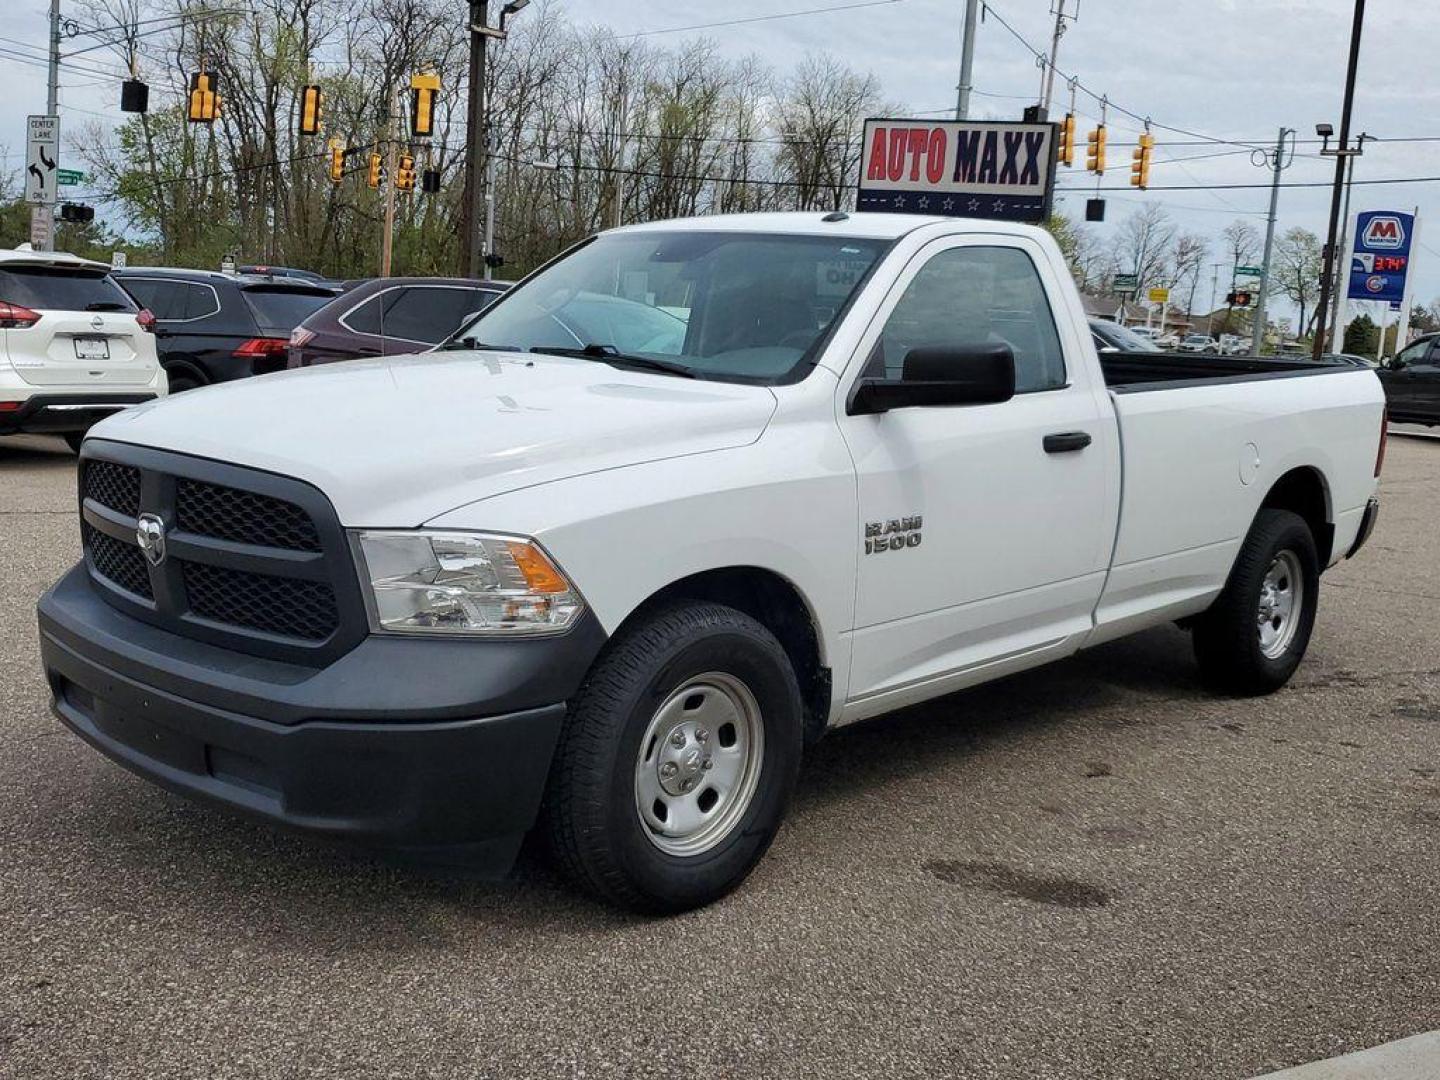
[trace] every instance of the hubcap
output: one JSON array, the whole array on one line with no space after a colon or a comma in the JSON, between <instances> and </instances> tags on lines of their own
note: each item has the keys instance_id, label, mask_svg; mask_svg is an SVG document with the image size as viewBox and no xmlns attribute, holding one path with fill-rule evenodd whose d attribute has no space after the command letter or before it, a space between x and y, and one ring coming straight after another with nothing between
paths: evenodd
<instances>
[{"instance_id":1,"label":"hubcap","mask_svg":"<svg viewBox=\"0 0 1440 1080\"><path fill-rule=\"evenodd\" d=\"M1257 613L1257 622L1261 652L1267 659L1276 659L1285 653L1293 639L1298 625L1304 598L1304 585L1299 559L1292 551L1284 550L1277 554L1266 573L1262 583Z\"/></svg>"},{"instance_id":2,"label":"hubcap","mask_svg":"<svg viewBox=\"0 0 1440 1080\"><path fill-rule=\"evenodd\" d=\"M659 849L673 855L694 856L713 848L728 836L742 819L758 787L764 748L760 710L754 695L742 681L726 673L709 673L691 678L660 705L641 739L635 775L636 808L649 838Z\"/></svg>"}]
</instances>

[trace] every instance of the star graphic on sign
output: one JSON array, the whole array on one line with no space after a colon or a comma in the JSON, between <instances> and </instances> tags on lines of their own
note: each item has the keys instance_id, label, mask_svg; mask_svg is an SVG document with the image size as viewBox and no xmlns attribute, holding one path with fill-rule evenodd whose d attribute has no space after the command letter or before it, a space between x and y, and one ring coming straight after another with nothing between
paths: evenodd
<instances>
[{"instance_id":1,"label":"star graphic on sign","mask_svg":"<svg viewBox=\"0 0 1440 1080\"><path fill-rule=\"evenodd\" d=\"M998 199L993 204L992 209L997 213L1005 211L1005 201Z\"/></svg>"},{"instance_id":2,"label":"star graphic on sign","mask_svg":"<svg viewBox=\"0 0 1440 1080\"><path fill-rule=\"evenodd\" d=\"M901 209L904 207L904 195L896 195L893 201L894 208Z\"/></svg>"},{"instance_id":3,"label":"star graphic on sign","mask_svg":"<svg viewBox=\"0 0 1440 1080\"><path fill-rule=\"evenodd\" d=\"M942 204L943 209L948 212L953 210L954 206L954 199L947 197Z\"/></svg>"},{"instance_id":4,"label":"star graphic on sign","mask_svg":"<svg viewBox=\"0 0 1440 1080\"><path fill-rule=\"evenodd\" d=\"M928 209L929 201L928 196L921 196L918 200L917 205L919 209L923 210Z\"/></svg>"},{"instance_id":5,"label":"star graphic on sign","mask_svg":"<svg viewBox=\"0 0 1440 1080\"><path fill-rule=\"evenodd\" d=\"M980 203L978 199L972 198L968 203L968 210L972 213L979 210Z\"/></svg>"}]
</instances>

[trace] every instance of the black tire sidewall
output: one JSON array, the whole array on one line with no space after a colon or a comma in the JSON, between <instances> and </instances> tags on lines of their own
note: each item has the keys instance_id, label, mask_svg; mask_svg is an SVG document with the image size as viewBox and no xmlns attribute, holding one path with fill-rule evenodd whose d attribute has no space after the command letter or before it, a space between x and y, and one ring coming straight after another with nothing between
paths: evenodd
<instances>
[{"instance_id":1,"label":"black tire sidewall","mask_svg":"<svg viewBox=\"0 0 1440 1080\"><path fill-rule=\"evenodd\" d=\"M1315 542L1308 526L1297 515L1283 513L1266 522L1264 532L1256 537L1255 557L1237 591L1236 602L1242 617L1248 616L1248 659L1255 681L1263 686L1278 687L1287 682L1305 656L1317 613L1320 576ZM1299 623L1285 651L1275 658L1264 656L1254 621L1265 576L1276 557L1285 550L1293 552L1299 560L1303 582Z\"/></svg>"},{"instance_id":2,"label":"black tire sidewall","mask_svg":"<svg viewBox=\"0 0 1440 1080\"><path fill-rule=\"evenodd\" d=\"M606 814L616 862L635 888L659 909L684 909L705 902L739 883L765 853L779 828L793 790L801 756L802 724L798 691L782 648L772 639L733 629L708 633L682 643L661 658L632 700L620 736L610 778ZM635 804L635 768L645 731L659 706L688 679L711 671L735 676L748 687L759 705L764 736L763 758L758 786L741 821L718 846L696 856L678 856L662 851L649 839Z\"/></svg>"}]
</instances>

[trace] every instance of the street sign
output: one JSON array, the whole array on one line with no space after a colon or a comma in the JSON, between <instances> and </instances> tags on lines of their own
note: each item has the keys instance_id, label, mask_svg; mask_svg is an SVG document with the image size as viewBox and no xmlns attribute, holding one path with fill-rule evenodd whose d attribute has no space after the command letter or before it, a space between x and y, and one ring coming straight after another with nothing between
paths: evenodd
<instances>
[{"instance_id":1,"label":"street sign","mask_svg":"<svg viewBox=\"0 0 1440 1080\"><path fill-rule=\"evenodd\" d=\"M31 207L30 245L34 251L48 251L53 249L54 219L54 211L51 205L37 204Z\"/></svg>"},{"instance_id":2,"label":"street sign","mask_svg":"<svg viewBox=\"0 0 1440 1080\"><path fill-rule=\"evenodd\" d=\"M1162 304L1168 303L1170 292L1169 288L1153 287L1148 290L1148 299L1151 303Z\"/></svg>"},{"instance_id":3,"label":"street sign","mask_svg":"<svg viewBox=\"0 0 1440 1080\"><path fill-rule=\"evenodd\" d=\"M1000 121L943 121L908 119L868 119L865 123L857 202L857 210L942 215L1042 223L1049 215L1053 202L1057 137L1055 124Z\"/></svg>"},{"instance_id":4,"label":"street sign","mask_svg":"<svg viewBox=\"0 0 1440 1080\"><path fill-rule=\"evenodd\" d=\"M1388 211L1366 211L1357 216L1347 298L1352 299L1378 301L1396 304L1403 302L1415 221L1414 214Z\"/></svg>"},{"instance_id":5,"label":"street sign","mask_svg":"<svg viewBox=\"0 0 1440 1080\"><path fill-rule=\"evenodd\" d=\"M78 170L60 169L56 169L56 182L58 186L73 186L81 184L85 179L84 173Z\"/></svg>"},{"instance_id":6,"label":"street sign","mask_svg":"<svg viewBox=\"0 0 1440 1080\"><path fill-rule=\"evenodd\" d=\"M117 270L123 270L127 268L128 264L128 255L125 251L116 251L112 252L112 269Z\"/></svg>"},{"instance_id":7,"label":"street sign","mask_svg":"<svg viewBox=\"0 0 1440 1080\"><path fill-rule=\"evenodd\" d=\"M1112 287L1117 292L1134 292L1138 290L1138 276L1135 274L1115 274L1112 279Z\"/></svg>"},{"instance_id":8,"label":"street sign","mask_svg":"<svg viewBox=\"0 0 1440 1080\"><path fill-rule=\"evenodd\" d=\"M59 117L44 115L30 115L27 122L27 152L25 176L25 201L32 204L53 204L56 200L56 177L59 155Z\"/></svg>"},{"instance_id":9,"label":"street sign","mask_svg":"<svg viewBox=\"0 0 1440 1080\"><path fill-rule=\"evenodd\" d=\"M1237 265L1234 269L1234 277L1237 279L1243 277L1251 277L1258 279L1263 278L1263 271L1261 267L1249 266L1241 266Z\"/></svg>"}]
</instances>

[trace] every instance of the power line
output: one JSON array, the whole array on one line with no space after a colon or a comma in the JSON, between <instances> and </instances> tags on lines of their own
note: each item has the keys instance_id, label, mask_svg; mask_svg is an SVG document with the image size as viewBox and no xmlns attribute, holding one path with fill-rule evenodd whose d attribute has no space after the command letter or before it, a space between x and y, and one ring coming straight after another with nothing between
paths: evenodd
<instances>
[{"instance_id":1,"label":"power line","mask_svg":"<svg viewBox=\"0 0 1440 1080\"><path fill-rule=\"evenodd\" d=\"M643 31L619 36L621 40L627 40L671 33L678 33L756 23L816 14L830 13L889 5L902 2L904 0L862 0L860 2L727 20L708 23Z\"/></svg>"}]
</instances>

